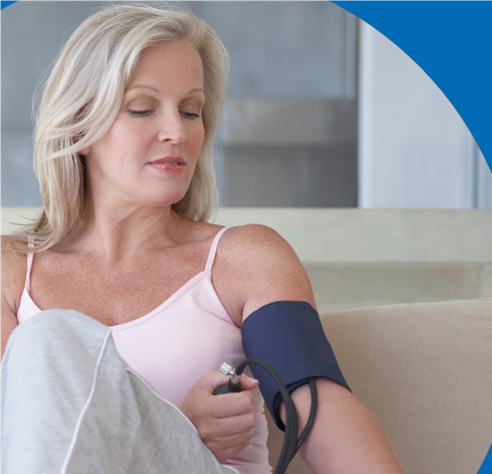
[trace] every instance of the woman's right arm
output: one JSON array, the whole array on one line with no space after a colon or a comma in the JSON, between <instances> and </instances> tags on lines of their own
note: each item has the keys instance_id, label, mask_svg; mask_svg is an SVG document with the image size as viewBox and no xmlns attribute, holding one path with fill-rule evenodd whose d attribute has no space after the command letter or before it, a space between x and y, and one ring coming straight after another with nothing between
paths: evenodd
<instances>
[{"instance_id":1,"label":"woman's right arm","mask_svg":"<svg viewBox=\"0 0 492 474\"><path fill-rule=\"evenodd\" d=\"M9 244L10 238L7 236L2 236L1 249L1 288L2 292L1 307L1 355L2 359L10 335L18 324L16 315L23 289L25 279L26 263L26 255L17 253L13 251Z\"/></svg>"},{"instance_id":2,"label":"woman's right arm","mask_svg":"<svg viewBox=\"0 0 492 474\"><path fill-rule=\"evenodd\" d=\"M2 290L1 311L1 355L2 359L10 335L15 328L18 324L17 319L14 313L8 304Z\"/></svg>"}]
</instances>

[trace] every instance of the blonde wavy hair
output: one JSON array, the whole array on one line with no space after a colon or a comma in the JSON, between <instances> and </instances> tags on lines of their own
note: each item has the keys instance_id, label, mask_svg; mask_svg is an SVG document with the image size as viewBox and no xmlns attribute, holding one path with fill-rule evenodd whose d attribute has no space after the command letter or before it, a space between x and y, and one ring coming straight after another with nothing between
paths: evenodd
<instances>
[{"instance_id":1,"label":"blonde wavy hair","mask_svg":"<svg viewBox=\"0 0 492 474\"><path fill-rule=\"evenodd\" d=\"M43 209L38 219L23 232L35 243L28 251L39 251L49 248L59 242L77 227L81 220L86 198L86 176L83 156L79 152L101 138L111 126L120 109L124 93L131 79L142 50L153 45L183 40L195 47L201 58L204 72L205 105L202 114L205 133L204 142L190 186L182 200L171 207L179 214L200 221L207 221L216 202L217 194L213 164L213 139L224 104L228 63L227 53L222 43L207 24L190 13L167 5L126 4L110 6L87 18L76 30L62 49L46 82L37 111L34 135L34 168L40 184Z\"/></svg>"}]
</instances>

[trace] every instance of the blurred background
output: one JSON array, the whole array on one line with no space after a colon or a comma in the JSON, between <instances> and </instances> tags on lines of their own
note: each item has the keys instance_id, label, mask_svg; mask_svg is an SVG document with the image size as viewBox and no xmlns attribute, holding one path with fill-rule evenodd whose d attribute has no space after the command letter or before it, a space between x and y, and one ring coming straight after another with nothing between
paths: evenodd
<instances>
[{"instance_id":1,"label":"blurred background","mask_svg":"<svg viewBox=\"0 0 492 474\"><path fill-rule=\"evenodd\" d=\"M273 207L452 208L492 208L492 176L478 148L458 114L436 86L417 65L382 35L341 8L329 2L206 2L181 3L211 25L225 44L231 59L227 105L216 141L216 166L221 206ZM21 1L1 11L2 97L1 145L2 159L2 206L39 206L40 202L31 162L32 144L31 98L36 84L58 53L62 44L81 21L107 2L87 1Z\"/></svg>"},{"instance_id":2,"label":"blurred background","mask_svg":"<svg viewBox=\"0 0 492 474\"><path fill-rule=\"evenodd\" d=\"M331 2L289 1L253 2L182 2L196 15L208 22L225 44L231 60L227 105L216 140L216 168L221 206L215 221L229 226L255 222L271 226L282 234L297 252L311 279L320 311L372 305L492 297L492 210L492 175L471 134L452 105L430 79L404 52L368 25ZM41 202L32 167L32 135L31 102L36 83L52 62L61 46L83 19L108 2L88 1L20 1L1 11L1 75L2 232L14 232L13 222L38 215Z\"/></svg>"}]
</instances>

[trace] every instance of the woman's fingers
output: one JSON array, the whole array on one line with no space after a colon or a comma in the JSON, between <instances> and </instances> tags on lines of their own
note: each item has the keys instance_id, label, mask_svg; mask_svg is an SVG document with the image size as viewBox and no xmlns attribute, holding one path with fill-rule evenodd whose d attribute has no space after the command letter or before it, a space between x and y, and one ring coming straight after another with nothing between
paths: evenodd
<instances>
[{"instance_id":1,"label":"woman's fingers","mask_svg":"<svg viewBox=\"0 0 492 474\"><path fill-rule=\"evenodd\" d=\"M201 427L201 437L205 440L224 439L233 436L237 436L239 435L248 437L248 441L253 435L253 431L256 425L256 419L253 412L242 415L212 420L210 420Z\"/></svg>"},{"instance_id":2,"label":"woman's fingers","mask_svg":"<svg viewBox=\"0 0 492 474\"><path fill-rule=\"evenodd\" d=\"M205 444L220 462L230 458L242 451L249 443L254 434L254 429L256 421L253 411L253 395L249 389L256 388L258 381L243 375L240 386L243 391L218 395L213 395L214 391L228 381L229 377L217 371L205 373L195 384L183 399L177 405L196 427L200 437Z\"/></svg>"},{"instance_id":3,"label":"woman's fingers","mask_svg":"<svg viewBox=\"0 0 492 474\"><path fill-rule=\"evenodd\" d=\"M204 373L198 380L195 385L200 384L205 388L207 388L212 395L214 391L220 387L228 383L230 376L228 376L219 371L210 371Z\"/></svg>"},{"instance_id":4,"label":"woman's fingers","mask_svg":"<svg viewBox=\"0 0 492 474\"><path fill-rule=\"evenodd\" d=\"M254 414L248 414L235 417L225 418L216 421L216 424L212 424L208 427L210 431L208 434L205 430L202 440L219 461L222 462L236 455L248 446L251 439L254 435L255 419Z\"/></svg>"},{"instance_id":5,"label":"woman's fingers","mask_svg":"<svg viewBox=\"0 0 492 474\"><path fill-rule=\"evenodd\" d=\"M209 386L211 393L222 386L227 384L230 378L219 371L211 371L204 374L198 382L202 380L204 384ZM258 387L259 381L243 373L241 376L239 388L242 390L251 390Z\"/></svg>"},{"instance_id":6,"label":"woman's fingers","mask_svg":"<svg viewBox=\"0 0 492 474\"><path fill-rule=\"evenodd\" d=\"M245 374L243 374L241 378L240 387L241 390L251 390L257 387L258 387L259 381Z\"/></svg>"},{"instance_id":7,"label":"woman's fingers","mask_svg":"<svg viewBox=\"0 0 492 474\"><path fill-rule=\"evenodd\" d=\"M212 441L206 445L214 455L219 462L223 462L233 457L238 454L246 448L249 444L253 431L250 436L235 435L218 440Z\"/></svg>"},{"instance_id":8,"label":"woman's fingers","mask_svg":"<svg viewBox=\"0 0 492 474\"><path fill-rule=\"evenodd\" d=\"M244 391L213 396L214 398L208 400L208 407L210 415L214 418L223 418L232 417L252 412L253 400L253 394L248 390L244 390Z\"/></svg>"}]
</instances>

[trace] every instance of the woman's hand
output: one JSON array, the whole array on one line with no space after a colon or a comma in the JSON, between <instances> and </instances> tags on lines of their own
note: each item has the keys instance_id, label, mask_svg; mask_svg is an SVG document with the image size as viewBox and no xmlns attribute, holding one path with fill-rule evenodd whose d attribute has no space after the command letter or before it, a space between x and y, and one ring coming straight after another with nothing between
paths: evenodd
<instances>
[{"instance_id":1,"label":"woman's hand","mask_svg":"<svg viewBox=\"0 0 492 474\"><path fill-rule=\"evenodd\" d=\"M175 404L195 426L201 439L214 455L219 462L223 462L233 457L247 447L254 433L255 417L252 409L253 403L253 395L250 391L258 386L258 381L243 374L240 386L241 391L236 393L230 393L219 395L213 395L215 390L228 382L229 377L218 371L205 372L180 402Z\"/></svg>"}]
</instances>

